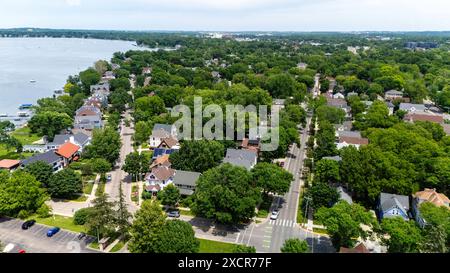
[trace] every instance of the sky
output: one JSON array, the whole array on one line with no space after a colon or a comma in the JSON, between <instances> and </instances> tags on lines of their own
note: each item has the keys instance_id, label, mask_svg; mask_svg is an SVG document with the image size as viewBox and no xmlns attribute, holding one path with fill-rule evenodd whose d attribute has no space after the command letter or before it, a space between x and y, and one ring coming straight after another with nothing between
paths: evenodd
<instances>
[{"instance_id":1,"label":"sky","mask_svg":"<svg viewBox=\"0 0 450 273\"><path fill-rule=\"evenodd\" d=\"M129 30L175 30L198 31L407 31L450 30L450 0L444 0L38 0L1 0L0 5L0 28L31 27L47 28Z\"/></svg>"}]
</instances>

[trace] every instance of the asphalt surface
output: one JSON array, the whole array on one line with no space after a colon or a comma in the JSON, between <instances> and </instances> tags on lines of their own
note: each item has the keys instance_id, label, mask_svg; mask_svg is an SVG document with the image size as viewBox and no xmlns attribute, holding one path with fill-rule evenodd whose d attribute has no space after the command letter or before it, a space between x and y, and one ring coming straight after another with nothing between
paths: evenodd
<instances>
[{"instance_id":1,"label":"asphalt surface","mask_svg":"<svg viewBox=\"0 0 450 273\"><path fill-rule=\"evenodd\" d=\"M23 230L21 228L23 221L15 219L4 218L0 218L0 240L3 246L5 246L10 243L15 244L16 246L15 250L22 249L29 253L100 253L100 252L87 248L87 245L95 239L88 236L81 240L76 239L79 234L60 229L60 231L51 237L47 237L47 232L50 227L44 225L36 224L27 230Z\"/></svg>"}]
</instances>

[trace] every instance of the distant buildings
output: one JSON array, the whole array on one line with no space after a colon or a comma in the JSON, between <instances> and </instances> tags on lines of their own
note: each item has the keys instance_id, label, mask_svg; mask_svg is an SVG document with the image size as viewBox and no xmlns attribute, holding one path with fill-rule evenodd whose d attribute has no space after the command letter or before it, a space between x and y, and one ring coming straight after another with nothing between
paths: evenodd
<instances>
[{"instance_id":1,"label":"distant buildings","mask_svg":"<svg viewBox=\"0 0 450 273\"><path fill-rule=\"evenodd\" d=\"M400 217L405 220L409 220L410 216L410 211L409 198L408 196L391 194L387 193L381 193L380 196L378 206L379 217L380 219L396 217Z\"/></svg>"},{"instance_id":2,"label":"distant buildings","mask_svg":"<svg viewBox=\"0 0 450 273\"><path fill-rule=\"evenodd\" d=\"M364 145L368 145L369 141L367 138L362 137L360 132L358 131L337 131L336 135L337 139L337 149L341 149L345 147L352 146L353 146L359 149L360 146Z\"/></svg>"},{"instance_id":3,"label":"distant buildings","mask_svg":"<svg viewBox=\"0 0 450 273\"><path fill-rule=\"evenodd\" d=\"M201 175L201 174L197 172L193 172L183 171L177 170L174 176L173 180L173 184L180 190L180 194L184 196L189 196L193 194L196 188L197 182Z\"/></svg>"},{"instance_id":4,"label":"distant buildings","mask_svg":"<svg viewBox=\"0 0 450 273\"><path fill-rule=\"evenodd\" d=\"M74 128L76 129L80 129L91 130L101 128L103 127L102 114L101 110L98 108L94 106L85 106L87 105L80 107L76 112L74 120Z\"/></svg>"},{"instance_id":5,"label":"distant buildings","mask_svg":"<svg viewBox=\"0 0 450 273\"><path fill-rule=\"evenodd\" d=\"M385 93L385 100L390 101L401 99L402 99L404 95L403 92L395 90L390 90L386 92Z\"/></svg>"},{"instance_id":6,"label":"distant buildings","mask_svg":"<svg viewBox=\"0 0 450 273\"><path fill-rule=\"evenodd\" d=\"M258 157L256 152L255 151L243 150L231 149L227 149L226 155L223 161L223 163L229 163L232 165L246 168L247 170L251 170L257 163L257 159Z\"/></svg>"},{"instance_id":7,"label":"distant buildings","mask_svg":"<svg viewBox=\"0 0 450 273\"><path fill-rule=\"evenodd\" d=\"M421 227L425 227L426 223L425 219L422 218L419 208L421 204L425 202L429 202L439 207L446 207L450 209L450 202L449 198L445 195L436 191L436 189L429 189L425 188L424 191L420 191L413 194L412 206L414 217L416 221Z\"/></svg>"},{"instance_id":8,"label":"distant buildings","mask_svg":"<svg viewBox=\"0 0 450 273\"><path fill-rule=\"evenodd\" d=\"M153 148L158 148L160 145L163 139L167 139L171 138L176 140L177 136L176 128L174 125L162 124L155 124L153 128L152 133L150 137L150 147Z\"/></svg>"},{"instance_id":9,"label":"distant buildings","mask_svg":"<svg viewBox=\"0 0 450 273\"><path fill-rule=\"evenodd\" d=\"M62 170L64 166L64 162L61 156L57 154L53 150L47 152L34 155L29 158L26 159L21 162L21 167L25 167L33 163L38 161L42 161L46 163L52 167L54 172L56 172Z\"/></svg>"}]
</instances>

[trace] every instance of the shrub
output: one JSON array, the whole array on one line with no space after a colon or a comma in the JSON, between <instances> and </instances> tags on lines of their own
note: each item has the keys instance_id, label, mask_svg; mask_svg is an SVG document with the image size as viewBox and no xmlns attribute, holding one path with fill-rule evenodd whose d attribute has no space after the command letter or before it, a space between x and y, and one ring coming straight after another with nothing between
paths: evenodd
<instances>
[{"instance_id":1,"label":"shrub","mask_svg":"<svg viewBox=\"0 0 450 273\"><path fill-rule=\"evenodd\" d=\"M91 208L84 208L76 211L74 215L73 222L76 225L83 225L85 224L88 217L91 212Z\"/></svg>"},{"instance_id":2,"label":"shrub","mask_svg":"<svg viewBox=\"0 0 450 273\"><path fill-rule=\"evenodd\" d=\"M21 210L18 214L17 217L21 219L25 219L29 217L30 216L31 216L30 212L29 212L25 210Z\"/></svg>"},{"instance_id":3,"label":"shrub","mask_svg":"<svg viewBox=\"0 0 450 273\"><path fill-rule=\"evenodd\" d=\"M51 208L47 205L44 203L36 212L40 218L45 218L49 217L51 212Z\"/></svg>"}]
</instances>

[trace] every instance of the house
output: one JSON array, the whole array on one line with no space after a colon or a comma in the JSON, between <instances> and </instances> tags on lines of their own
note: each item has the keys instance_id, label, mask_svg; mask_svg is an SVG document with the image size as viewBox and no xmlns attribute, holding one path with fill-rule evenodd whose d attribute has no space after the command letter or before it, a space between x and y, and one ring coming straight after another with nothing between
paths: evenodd
<instances>
[{"instance_id":1,"label":"house","mask_svg":"<svg viewBox=\"0 0 450 273\"><path fill-rule=\"evenodd\" d=\"M346 113L347 115L350 111L350 107L348 105L346 100L341 98L335 98L331 95L327 95L326 97L327 101L327 105L333 107L343 109Z\"/></svg>"},{"instance_id":2,"label":"house","mask_svg":"<svg viewBox=\"0 0 450 273\"><path fill-rule=\"evenodd\" d=\"M152 169L150 173L148 173L145 177L145 182L146 186L145 188L147 192L151 192L155 196L159 191L164 189L164 187L165 187L173 182L173 178L175 173L175 170L165 166L160 166Z\"/></svg>"},{"instance_id":3,"label":"house","mask_svg":"<svg viewBox=\"0 0 450 273\"><path fill-rule=\"evenodd\" d=\"M378 209L380 221L384 218L401 217L405 220L409 220L410 207L409 202L409 196L391 194L387 193L381 193L379 198Z\"/></svg>"},{"instance_id":4,"label":"house","mask_svg":"<svg viewBox=\"0 0 450 273\"><path fill-rule=\"evenodd\" d=\"M3 159L5 160L0 160L0 170L5 170L12 171L16 169L20 166L20 162L19 160L15 160Z\"/></svg>"},{"instance_id":5,"label":"house","mask_svg":"<svg viewBox=\"0 0 450 273\"><path fill-rule=\"evenodd\" d=\"M412 207L414 217L417 223L423 228L426 224L426 222L421 216L419 208L422 203L426 202L430 202L439 207L446 207L450 209L450 199L445 195L436 191L436 189L429 189L425 188L424 191L420 191L413 194Z\"/></svg>"},{"instance_id":6,"label":"house","mask_svg":"<svg viewBox=\"0 0 450 273\"><path fill-rule=\"evenodd\" d=\"M153 154L152 159L156 159L160 157L165 155L169 155L169 156L173 153L177 151L178 150L170 149L160 148L156 148L153 150Z\"/></svg>"},{"instance_id":7,"label":"house","mask_svg":"<svg viewBox=\"0 0 450 273\"><path fill-rule=\"evenodd\" d=\"M411 122L412 123L416 121L426 121L434 123L443 124L444 122L444 118L442 115L438 115L428 114L424 113L424 114L413 112L414 113L409 113L405 115L403 120L407 122Z\"/></svg>"},{"instance_id":8,"label":"house","mask_svg":"<svg viewBox=\"0 0 450 273\"><path fill-rule=\"evenodd\" d=\"M232 149L228 148L230 149L227 149L226 157L224 158L223 163L229 163L232 165L246 168L247 170L251 170L257 163L257 153L253 151Z\"/></svg>"},{"instance_id":9,"label":"house","mask_svg":"<svg viewBox=\"0 0 450 273\"><path fill-rule=\"evenodd\" d=\"M180 145L177 139L176 139L172 137L167 137L169 138L162 138L160 143L157 148L162 149L167 149L178 150L180 149Z\"/></svg>"},{"instance_id":10,"label":"house","mask_svg":"<svg viewBox=\"0 0 450 273\"><path fill-rule=\"evenodd\" d=\"M63 169L63 164L64 162L61 156L57 154L53 151L47 151L47 152L39 154L34 155L22 161L21 162L21 167L26 167L26 166L38 161L42 161L46 163L52 167L54 172L61 171L59 170Z\"/></svg>"},{"instance_id":11,"label":"house","mask_svg":"<svg viewBox=\"0 0 450 273\"><path fill-rule=\"evenodd\" d=\"M342 93L338 92L332 96L334 97L332 98L337 99L345 99L345 97Z\"/></svg>"},{"instance_id":12,"label":"house","mask_svg":"<svg viewBox=\"0 0 450 273\"><path fill-rule=\"evenodd\" d=\"M385 102L386 106L387 106L389 111L389 115L393 115L394 113L395 105L391 102Z\"/></svg>"},{"instance_id":13,"label":"house","mask_svg":"<svg viewBox=\"0 0 450 273\"><path fill-rule=\"evenodd\" d=\"M340 248L339 253L370 253L370 252L363 243L361 243L356 246L357 247L352 248L348 248L342 247Z\"/></svg>"},{"instance_id":14,"label":"house","mask_svg":"<svg viewBox=\"0 0 450 273\"><path fill-rule=\"evenodd\" d=\"M153 148L157 148L161 143L162 139L171 138L171 137L176 138L177 134L176 129L174 125L160 124L155 124L152 131L152 135L150 137L150 147Z\"/></svg>"},{"instance_id":15,"label":"house","mask_svg":"<svg viewBox=\"0 0 450 273\"><path fill-rule=\"evenodd\" d=\"M90 144L91 138L91 137L85 134L80 132L81 133L69 134L59 135L55 135L53 141L46 144L46 149L49 150L55 150L59 149L60 146L67 142L70 142L77 145L80 149L80 153L82 153L84 148L88 145Z\"/></svg>"},{"instance_id":16,"label":"house","mask_svg":"<svg viewBox=\"0 0 450 273\"><path fill-rule=\"evenodd\" d=\"M142 75L144 75L151 74L152 72L152 67L144 67L142 70Z\"/></svg>"},{"instance_id":17,"label":"house","mask_svg":"<svg viewBox=\"0 0 450 273\"><path fill-rule=\"evenodd\" d=\"M94 129L103 127L102 114L102 113L99 108L98 108L94 106L86 106L86 105L81 107L76 111L74 123L74 128L77 129L93 130Z\"/></svg>"},{"instance_id":18,"label":"house","mask_svg":"<svg viewBox=\"0 0 450 273\"><path fill-rule=\"evenodd\" d=\"M297 68L302 69L300 70L305 70L306 69L308 65L305 63L300 62L300 63L297 64Z\"/></svg>"},{"instance_id":19,"label":"house","mask_svg":"<svg viewBox=\"0 0 450 273\"><path fill-rule=\"evenodd\" d=\"M258 154L260 150L260 139L254 139L244 138L241 143L240 146L241 149L246 150L253 151L257 153Z\"/></svg>"},{"instance_id":20,"label":"house","mask_svg":"<svg viewBox=\"0 0 450 273\"><path fill-rule=\"evenodd\" d=\"M108 83L101 83L103 84L91 85L90 88L90 93L93 94L102 94L109 95L110 93L110 84Z\"/></svg>"},{"instance_id":21,"label":"house","mask_svg":"<svg viewBox=\"0 0 450 273\"><path fill-rule=\"evenodd\" d=\"M339 186L336 188L339 194L340 198L340 200L343 200L350 204L354 203L353 202L351 195L348 192L348 191L341 186Z\"/></svg>"},{"instance_id":22,"label":"house","mask_svg":"<svg viewBox=\"0 0 450 273\"><path fill-rule=\"evenodd\" d=\"M150 166L150 170L151 169L162 166L165 167L169 167L170 169L171 164L169 160L169 156L170 157L167 153L166 155L163 155L155 159Z\"/></svg>"},{"instance_id":23,"label":"house","mask_svg":"<svg viewBox=\"0 0 450 273\"><path fill-rule=\"evenodd\" d=\"M348 95L345 97L349 98L353 96L359 96L358 93L354 92L350 92L346 94Z\"/></svg>"},{"instance_id":24,"label":"house","mask_svg":"<svg viewBox=\"0 0 450 273\"><path fill-rule=\"evenodd\" d=\"M340 131L351 131L353 127L353 122L351 121L345 121L341 124L335 124L334 126L335 130Z\"/></svg>"},{"instance_id":25,"label":"house","mask_svg":"<svg viewBox=\"0 0 450 273\"><path fill-rule=\"evenodd\" d=\"M107 71L103 74L102 81L106 81L106 82L111 80L116 79L115 73L111 71Z\"/></svg>"},{"instance_id":26,"label":"house","mask_svg":"<svg viewBox=\"0 0 450 273\"><path fill-rule=\"evenodd\" d=\"M444 130L444 131L448 137L450 134L450 124L442 124L442 126Z\"/></svg>"},{"instance_id":27,"label":"house","mask_svg":"<svg viewBox=\"0 0 450 273\"><path fill-rule=\"evenodd\" d=\"M390 90L386 92L385 93L385 100L390 101L396 100L398 99L402 99L403 97L403 92L395 90Z\"/></svg>"},{"instance_id":28,"label":"house","mask_svg":"<svg viewBox=\"0 0 450 273\"><path fill-rule=\"evenodd\" d=\"M71 163L78 160L80 156L80 147L77 145L70 142L66 142L66 143L60 146L58 150L56 150L56 154L61 156L63 159L63 167L67 167Z\"/></svg>"},{"instance_id":29,"label":"house","mask_svg":"<svg viewBox=\"0 0 450 273\"><path fill-rule=\"evenodd\" d=\"M413 112L426 112L428 108L428 107L423 104L402 103L400 103L399 108L399 109L410 113Z\"/></svg>"},{"instance_id":30,"label":"house","mask_svg":"<svg viewBox=\"0 0 450 273\"><path fill-rule=\"evenodd\" d=\"M352 146L353 146L359 149L360 145L368 145L369 141L367 138L362 137L360 132L356 131L338 131L336 134L338 140L337 141L337 149L341 149L345 147Z\"/></svg>"},{"instance_id":31,"label":"house","mask_svg":"<svg viewBox=\"0 0 450 273\"><path fill-rule=\"evenodd\" d=\"M193 194L195 190L197 182L201 174L197 172L192 172L177 170L174 176L173 180L173 184L180 190L180 194L184 196L189 196Z\"/></svg>"},{"instance_id":32,"label":"house","mask_svg":"<svg viewBox=\"0 0 450 273\"><path fill-rule=\"evenodd\" d=\"M215 71L214 71L212 72L211 73L212 77L216 80L220 80L221 78L221 74L219 72Z\"/></svg>"}]
</instances>

